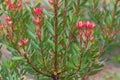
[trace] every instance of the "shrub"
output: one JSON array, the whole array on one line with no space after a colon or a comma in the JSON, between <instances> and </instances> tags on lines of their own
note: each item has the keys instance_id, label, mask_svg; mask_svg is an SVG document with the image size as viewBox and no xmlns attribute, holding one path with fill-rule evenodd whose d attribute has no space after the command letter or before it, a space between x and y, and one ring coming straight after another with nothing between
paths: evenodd
<instances>
[{"instance_id":1,"label":"shrub","mask_svg":"<svg viewBox=\"0 0 120 80\"><path fill-rule=\"evenodd\" d=\"M87 79L89 76L94 75L100 71L101 71L103 66L104 60L101 59L102 54L106 51L106 46L110 46L108 44L112 43L116 36L119 32L118 23L119 25L119 18L116 19L116 15L120 16L119 15L117 9L118 0L114 4L114 9L113 16L111 13L113 9L111 10L106 10L100 11L99 6L101 1L97 0L83 0L85 1L77 0L49 0L49 8L40 8L41 3L35 4L35 5L31 2L26 2L14 0L16 1L12 2L9 0L3 0L1 5L2 16L4 13L5 17L1 22L0 28L1 38L2 43L7 45L7 49L12 53L12 57L10 60L6 59L2 61L1 68L1 75L3 80L8 80L6 79L15 80L24 80L23 76L25 76L29 73L31 75L37 76L37 80L51 80L49 79L57 80L61 79L62 80L66 79L68 80L77 79L81 78L83 80Z\"/></svg>"}]
</instances>

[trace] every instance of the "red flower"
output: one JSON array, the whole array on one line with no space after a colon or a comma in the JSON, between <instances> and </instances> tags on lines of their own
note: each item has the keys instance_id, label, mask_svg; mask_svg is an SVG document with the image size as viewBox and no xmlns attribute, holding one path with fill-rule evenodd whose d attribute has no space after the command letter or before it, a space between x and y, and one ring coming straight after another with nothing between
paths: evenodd
<instances>
[{"instance_id":1,"label":"red flower","mask_svg":"<svg viewBox=\"0 0 120 80\"><path fill-rule=\"evenodd\" d=\"M20 41L18 44L19 47L22 47L23 45L22 41L21 43Z\"/></svg>"},{"instance_id":2,"label":"red flower","mask_svg":"<svg viewBox=\"0 0 120 80\"><path fill-rule=\"evenodd\" d=\"M41 8L37 8L35 9L34 10L34 14L37 15L42 15L43 9Z\"/></svg>"},{"instance_id":3,"label":"red flower","mask_svg":"<svg viewBox=\"0 0 120 80\"><path fill-rule=\"evenodd\" d=\"M90 37L90 40L91 42L94 41L94 36Z\"/></svg>"},{"instance_id":4,"label":"red flower","mask_svg":"<svg viewBox=\"0 0 120 80\"><path fill-rule=\"evenodd\" d=\"M16 8L16 5L14 4L9 4L9 9L12 10Z\"/></svg>"},{"instance_id":5,"label":"red flower","mask_svg":"<svg viewBox=\"0 0 120 80\"><path fill-rule=\"evenodd\" d=\"M25 37L22 41L24 45L27 45L29 42L30 41L26 38Z\"/></svg>"},{"instance_id":6,"label":"red flower","mask_svg":"<svg viewBox=\"0 0 120 80\"><path fill-rule=\"evenodd\" d=\"M9 17L5 17L6 22L7 21L11 21L11 18Z\"/></svg>"},{"instance_id":7,"label":"red flower","mask_svg":"<svg viewBox=\"0 0 120 80\"><path fill-rule=\"evenodd\" d=\"M91 29L92 27L92 23L90 23L89 20L86 24L86 28Z\"/></svg>"},{"instance_id":8,"label":"red flower","mask_svg":"<svg viewBox=\"0 0 120 80\"><path fill-rule=\"evenodd\" d=\"M79 29L83 29L84 27L84 25L82 21L81 21L76 24L76 25Z\"/></svg>"},{"instance_id":9,"label":"red flower","mask_svg":"<svg viewBox=\"0 0 120 80\"><path fill-rule=\"evenodd\" d=\"M5 19L8 25L11 26L13 25L13 23L10 17L5 17Z\"/></svg>"},{"instance_id":10,"label":"red flower","mask_svg":"<svg viewBox=\"0 0 120 80\"><path fill-rule=\"evenodd\" d=\"M53 5L54 4L54 0L48 0L49 3Z\"/></svg>"},{"instance_id":11,"label":"red flower","mask_svg":"<svg viewBox=\"0 0 120 80\"><path fill-rule=\"evenodd\" d=\"M11 25L12 27L13 23L12 21L8 21L7 23L10 27Z\"/></svg>"},{"instance_id":12,"label":"red flower","mask_svg":"<svg viewBox=\"0 0 120 80\"><path fill-rule=\"evenodd\" d=\"M5 0L6 5L7 4L10 4L11 2L11 0Z\"/></svg>"},{"instance_id":13,"label":"red flower","mask_svg":"<svg viewBox=\"0 0 120 80\"><path fill-rule=\"evenodd\" d=\"M23 7L22 6L22 1L19 1L18 5L16 6L19 8Z\"/></svg>"},{"instance_id":14,"label":"red flower","mask_svg":"<svg viewBox=\"0 0 120 80\"><path fill-rule=\"evenodd\" d=\"M92 29L96 28L96 26L93 22L92 27Z\"/></svg>"},{"instance_id":15,"label":"red flower","mask_svg":"<svg viewBox=\"0 0 120 80\"><path fill-rule=\"evenodd\" d=\"M30 5L30 2L28 1L25 2L26 5Z\"/></svg>"},{"instance_id":16,"label":"red flower","mask_svg":"<svg viewBox=\"0 0 120 80\"><path fill-rule=\"evenodd\" d=\"M5 26L4 25L0 25L0 30L2 30Z\"/></svg>"}]
</instances>

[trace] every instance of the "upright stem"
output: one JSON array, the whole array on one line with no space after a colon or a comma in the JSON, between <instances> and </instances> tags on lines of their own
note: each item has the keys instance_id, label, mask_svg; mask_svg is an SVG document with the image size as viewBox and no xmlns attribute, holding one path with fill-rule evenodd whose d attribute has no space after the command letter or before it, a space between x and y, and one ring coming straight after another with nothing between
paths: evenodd
<instances>
[{"instance_id":1,"label":"upright stem","mask_svg":"<svg viewBox=\"0 0 120 80\"><path fill-rule=\"evenodd\" d=\"M78 16L79 12L80 4L80 0L77 4L76 9L76 18Z\"/></svg>"},{"instance_id":2,"label":"upright stem","mask_svg":"<svg viewBox=\"0 0 120 80\"><path fill-rule=\"evenodd\" d=\"M113 32L113 26L114 22L113 24L116 14L117 7L118 1L119 0L116 0L116 2L114 6L114 11L112 17L112 22L110 26L110 34L114 33Z\"/></svg>"},{"instance_id":3,"label":"upright stem","mask_svg":"<svg viewBox=\"0 0 120 80\"><path fill-rule=\"evenodd\" d=\"M54 28L55 32L55 38L54 36L55 41L54 39L55 46L54 59L55 59L54 62L54 71L57 73L58 70L57 69L58 62L57 61L58 51L57 53L58 40L58 36L57 32L58 26L58 0L54 0L54 8L55 22Z\"/></svg>"}]
</instances>

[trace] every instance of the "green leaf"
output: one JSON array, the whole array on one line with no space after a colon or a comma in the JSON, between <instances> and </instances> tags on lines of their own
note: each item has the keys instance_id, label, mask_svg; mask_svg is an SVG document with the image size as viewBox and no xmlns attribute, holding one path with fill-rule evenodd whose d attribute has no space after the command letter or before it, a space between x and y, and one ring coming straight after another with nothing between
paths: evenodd
<instances>
[{"instance_id":1,"label":"green leaf","mask_svg":"<svg viewBox=\"0 0 120 80\"><path fill-rule=\"evenodd\" d=\"M45 22L47 23L46 26L50 33L53 35L55 34L53 28L53 27L50 22Z\"/></svg>"},{"instance_id":2,"label":"green leaf","mask_svg":"<svg viewBox=\"0 0 120 80\"><path fill-rule=\"evenodd\" d=\"M39 46L33 41L31 41L31 43L32 47L33 47L37 50L39 50Z\"/></svg>"},{"instance_id":3,"label":"green leaf","mask_svg":"<svg viewBox=\"0 0 120 80\"><path fill-rule=\"evenodd\" d=\"M20 60L24 60L24 58L22 57L13 57L12 60L18 60L16 61Z\"/></svg>"},{"instance_id":4,"label":"green leaf","mask_svg":"<svg viewBox=\"0 0 120 80\"><path fill-rule=\"evenodd\" d=\"M27 31L29 38L33 39L34 41L36 39L36 35L32 32L29 30L27 30Z\"/></svg>"}]
</instances>

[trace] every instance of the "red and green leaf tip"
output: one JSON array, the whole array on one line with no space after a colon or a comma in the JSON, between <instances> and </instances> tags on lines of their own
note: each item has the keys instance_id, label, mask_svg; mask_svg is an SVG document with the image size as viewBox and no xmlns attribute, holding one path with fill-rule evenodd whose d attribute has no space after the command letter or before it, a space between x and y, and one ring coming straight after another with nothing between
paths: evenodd
<instances>
[{"instance_id":1,"label":"red and green leaf tip","mask_svg":"<svg viewBox=\"0 0 120 80\"><path fill-rule=\"evenodd\" d=\"M41 8L37 8L35 9L34 10L34 15L35 19L34 17L34 22L36 26L36 30L38 39L41 41L41 37L42 29L42 19L43 9Z\"/></svg>"},{"instance_id":2,"label":"red and green leaf tip","mask_svg":"<svg viewBox=\"0 0 120 80\"><path fill-rule=\"evenodd\" d=\"M85 36L86 47L87 47L88 41L92 41L90 42L94 41L94 37L93 33L94 35L94 30L96 27L97 26L93 23L88 21L86 22L81 21L77 23L76 26L77 26L79 30L80 42L81 46L84 39L83 36ZM81 47L82 49L82 46Z\"/></svg>"},{"instance_id":3,"label":"red and green leaf tip","mask_svg":"<svg viewBox=\"0 0 120 80\"><path fill-rule=\"evenodd\" d=\"M13 23L10 17L6 16L8 17L5 17L6 23L7 21L8 26L12 26L13 24Z\"/></svg>"},{"instance_id":4,"label":"red and green leaf tip","mask_svg":"<svg viewBox=\"0 0 120 80\"><path fill-rule=\"evenodd\" d=\"M18 47L21 47L29 44L29 39L25 38L20 42L18 42Z\"/></svg>"}]
</instances>

